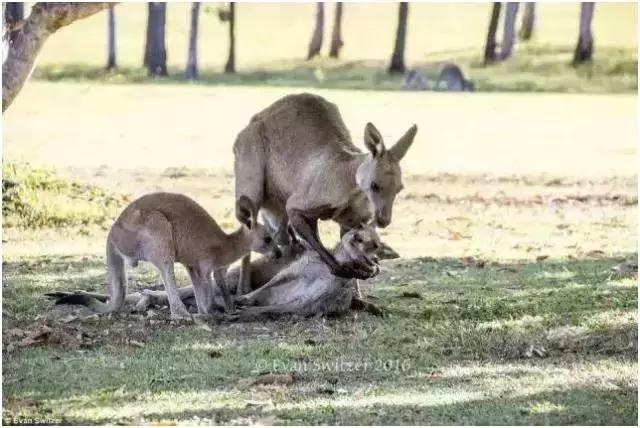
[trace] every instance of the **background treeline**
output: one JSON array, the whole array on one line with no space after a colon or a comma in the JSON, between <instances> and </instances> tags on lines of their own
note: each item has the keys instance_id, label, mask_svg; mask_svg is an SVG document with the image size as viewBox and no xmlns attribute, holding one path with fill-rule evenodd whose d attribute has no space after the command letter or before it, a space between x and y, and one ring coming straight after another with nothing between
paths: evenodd
<instances>
[{"instance_id":1,"label":"background treeline","mask_svg":"<svg viewBox=\"0 0 640 428\"><path fill-rule=\"evenodd\" d=\"M105 69L128 73L132 69L145 70L147 75L198 80L205 69L208 73L252 73L256 71L272 72L313 67L315 80L322 81L327 68L352 61L352 76L360 71L402 73L408 69L455 61L465 68L489 68L510 59L527 58L533 72L551 72L543 66L569 67L597 61L606 69L594 72L633 74L637 71L635 50L637 45L635 4L545 4L518 2L475 4L420 4L403 2L395 4L313 3L300 4L196 3L188 4L151 2L146 4L121 4L61 32L44 50L40 63L47 68L47 76L77 76L90 65L95 69L100 61ZM7 6L5 13L9 20L17 6Z\"/></svg>"}]
</instances>

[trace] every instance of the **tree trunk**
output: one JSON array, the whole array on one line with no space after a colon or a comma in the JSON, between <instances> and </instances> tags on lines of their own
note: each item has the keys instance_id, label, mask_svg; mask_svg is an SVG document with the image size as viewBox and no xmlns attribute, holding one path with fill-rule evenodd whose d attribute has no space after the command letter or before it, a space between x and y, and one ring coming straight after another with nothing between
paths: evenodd
<instances>
[{"instance_id":1,"label":"tree trunk","mask_svg":"<svg viewBox=\"0 0 640 428\"><path fill-rule=\"evenodd\" d=\"M116 49L115 26L115 14L114 9L112 4L108 10L108 56L106 68L108 70L112 69L117 67L116 60Z\"/></svg>"},{"instance_id":2,"label":"tree trunk","mask_svg":"<svg viewBox=\"0 0 640 428\"><path fill-rule=\"evenodd\" d=\"M6 26L12 26L24 19L24 2L5 2L4 5L4 18Z\"/></svg>"},{"instance_id":3,"label":"tree trunk","mask_svg":"<svg viewBox=\"0 0 640 428\"><path fill-rule=\"evenodd\" d=\"M143 66L146 68L149 62L149 42L151 38L151 33L150 18L152 14L152 3L148 1L147 5L148 9L148 17L147 24L145 41L145 45L143 57Z\"/></svg>"},{"instance_id":4,"label":"tree trunk","mask_svg":"<svg viewBox=\"0 0 640 428\"><path fill-rule=\"evenodd\" d=\"M391 58L391 62L387 72L391 73L404 73L405 70L404 55L406 41L406 37L408 13L408 2L400 2L399 5L398 20L395 43L394 50Z\"/></svg>"},{"instance_id":5,"label":"tree trunk","mask_svg":"<svg viewBox=\"0 0 640 428\"><path fill-rule=\"evenodd\" d=\"M25 83L34 67L37 56L47 39L60 28L70 24L75 21L89 16L109 7L110 3L63 2L65 3L36 3L32 8L29 16L20 29L16 31L15 40L10 46L2 68L2 107L3 113L9 107Z\"/></svg>"},{"instance_id":6,"label":"tree trunk","mask_svg":"<svg viewBox=\"0 0 640 428\"><path fill-rule=\"evenodd\" d=\"M315 26L309 46L308 50L307 59L310 59L319 54L321 50L323 41L324 23L324 2L318 2L317 4L315 22Z\"/></svg>"},{"instance_id":7,"label":"tree trunk","mask_svg":"<svg viewBox=\"0 0 640 428\"><path fill-rule=\"evenodd\" d=\"M166 50L165 37L166 9L166 3L158 2L151 2L149 5L149 10L147 30L146 53L146 64L149 74L153 76L167 76L166 60L167 54Z\"/></svg>"},{"instance_id":8,"label":"tree trunk","mask_svg":"<svg viewBox=\"0 0 640 428\"><path fill-rule=\"evenodd\" d=\"M229 2L229 47L228 56L224 71L231 74L235 72L235 12L235 2Z\"/></svg>"},{"instance_id":9,"label":"tree trunk","mask_svg":"<svg viewBox=\"0 0 640 428\"><path fill-rule=\"evenodd\" d=\"M198 27L200 4L199 2L193 2L191 6L190 32L189 37L188 56L185 74L186 79L193 80L199 79L198 78L197 49L198 31Z\"/></svg>"},{"instance_id":10,"label":"tree trunk","mask_svg":"<svg viewBox=\"0 0 640 428\"><path fill-rule=\"evenodd\" d=\"M343 42L341 34L341 29L343 6L343 2L337 2L335 7L334 24L333 23L332 37L329 56L333 58L339 58L339 52L344 43Z\"/></svg>"},{"instance_id":11,"label":"tree trunk","mask_svg":"<svg viewBox=\"0 0 640 428\"><path fill-rule=\"evenodd\" d=\"M4 30L9 32L8 37L9 43L13 42L17 33L17 29L18 25L24 18L24 2L7 2L3 4L4 8L3 12L4 18L4 23L5 27Z\"/></svg>"},{"instance_id":12,"label":"tree trunk","mask_svg":"<svg viewBox=\"0 0 640 428\"><path fill-rule=\"evenodd\" d=\"M517 2L507 2L506 6L504 23L502 44L500 58L503 60L510 58L512 54L515 41L515 26L519 3Z\"/></svg>"},{"instance_id":13,"label":"tree trunk","mask_svg":"<svg viewBox=\"0 0 640 428\"><path fill-rule=\"evenodd\" d=\"M500 16L501 6L501 2L494 2L493 5L485 47L484 58L484 65L486 66L496 61L496 34L499 20Z\"/></svg>"},{"instance_id":14,"label":"tree trunk","mask_svg":"<svg viewBox=\"0 0 640 428\"><path fill-rule=\"evenodd\" d=\"M522 23L519 34L520 39L524 41L530 40L533 34L535 26L535 2L526 2L523 16Z\"/></svg>"},{"instance_id":15,"label":"tree trunk","mask_svg":"<svg viewBox=\"0 0 640 428\"><path fill-rule=\"evenodd\" d=\"M591 27L595 3L591 2L584 2L586 3L581 3L579 36L574 55L573 64L577 65L591 60L593 52L593 37Z\"/></svg>"}]
</instances>

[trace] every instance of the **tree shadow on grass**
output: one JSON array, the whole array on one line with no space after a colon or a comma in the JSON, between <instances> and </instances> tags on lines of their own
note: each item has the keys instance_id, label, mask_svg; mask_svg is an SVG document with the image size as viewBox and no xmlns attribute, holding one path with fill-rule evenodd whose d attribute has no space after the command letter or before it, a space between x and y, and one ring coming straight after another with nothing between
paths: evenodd
<instances>
[{"instance_id":1,"label":"tree shadow on grass","mask_svg":"<svg viewBox=\"0 0 640 428\"><path fill-rule=\"evenodd\" d=\"M572 48L553 46L527 46L514 58L491 67L484 67L476 49L463 49L431 53L428 60L415 63L410 67L419 70L434 84L444 64L452 62L459 64L476 84L477 91L486 92L501 91L524 92L634 92L637 88L637 61L634 50L601 47L596 60L575 68L570 65ZM108 83L143 83L194 84L212 86L260 86L360 90L401 90L403 86L403 75L386 73L387 63L379 60L336 61L325 59L314 61L299 61L295 60L266 64L262 67L232 74L210 69L200 69L200 79L194 82L185 80L183 69L170 68L168 77L158 78L149 76L144 68L122 67L116 70L107 70L80 64L48 65L38 67L33 74L36 79L51 81L94 81Z\"/></svg>"},{"instance_id":2,"label":"tree shadow on grass","mask_svg":"<svg viewBox=\"0 0 640 428\"><path fill-rule=\"evenodd\" d=\"M452 364L491 364L499 368L508 363L554 370L569 361L616 361L630 365L637 361L637 287L631 278L618 278L610 269L624 259L635 259L635 253L619 257L575 260L545 260L537 262L485 263L483 268L459 259L406 259L390 263L389 271L372 281L367 291L389 310L386 318L363 315L327 320L284 320L262 323L213 325L211 332L192 326L151 325L141 318L100 319L98 326L77 322L71 324L103 339L87 350L66 344L20 349L4 356L3 388L10 401L26 396L38 401L77 400L74 406L82 408L102 396L110 407L133 400L140 394L234 391L241 379L254 378L261 372L295 372L302 363L329 363L326 369L300 373L294 394L311 400L325 398L330 387L352 391L370 386L400 390L422 385L424 375ZM335 406L267 413L293 422L356 423L420 423L472 423L543 423L548 414L552 423L603 423L599 412L581 414L585 402L598 406L629 398L615 389L607 391L548 392L525 402L540 401L540 409L522 410L523 402L503 398L451 405L413 405L381 404L370 407ZM43 296L47 291L78 288L101 291L104 278L102 257L41 257L3 264L5 309L33 321L38 313L24 305L27 301L40 310L50 306ZM398 373L381 370L347 373L330 365L338 360L359 361L366 357L373 361L409 361L411 371ZM226 422L245 414L262 415L254 409L224 409L201 412ZM463 388L468 379L434 378L427 384L434 389ZM635 411L625 402L623 414L600 412L618 423L626 423ZM158 418L193 417L194 413L157 413ZM506 378L532 375L525 370ZM145 343L130 343L126 337L132 337ZM406 293L417 293L418 297L401 297ZM147 331L141 340L138 331Z\"/></svg>"},{"instance_id":3,"label":"tree shadow on grass","mask_svg":"<svg viewBox=\"0 0 640 428\"><path fill-rule=\"evenodd\" d=\"M441 403L439 397L430 397L428 393L421 393L402 395L408 404L395 404L396 397L383 395L377 398L373 404L360 404L355 400L326 400L319 402L296 400L289 409L267 409L251 406L236 408L214 405L214 410L209 407L184 411L162 411L146 412L142 418L134 418L129 421L198 421L219 424L251 423L317 425L484 425L636 425L638 416L637 403L638 393L637 388L625 388L604 389L577 387L529 394L504 393L491 397L491 391L484 393L490 398L470 399L452 396L444 399L451 402ZM63 421L70 424L97 423L109 423L108 419L99 420L66 419ZM120 423L127 423L128 419L121 419Z\"/></svg>"}]
</instances>

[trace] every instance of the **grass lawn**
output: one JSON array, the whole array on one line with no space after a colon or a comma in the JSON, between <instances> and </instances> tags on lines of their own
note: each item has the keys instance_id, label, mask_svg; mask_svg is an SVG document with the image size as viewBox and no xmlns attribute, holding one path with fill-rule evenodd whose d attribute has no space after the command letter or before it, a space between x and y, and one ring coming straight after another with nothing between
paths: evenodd
<instances>
[{"instance_id":1,"label":"grass lawn","mask_svg":"<svg viewBox=\"0 0 640 428\"><path fill-rule=\"evenodd\" d=\"M174 85L108 85L30 82L4 117L5 178L17 178L26 184L22 201L37 228L26 229L11 212L3 213L3 416L5 423L38 418L69 423L390 424L637 424L637 272L624 266L637 259L636 96L623 95L489 94L418 94L333 90L317 91L338 104L358 145L365 122L374 121L390 143L414 122L419 126L418 138L404 166L406 190L397 199L393 224L381 234L403 257L385 264L382 274L364 286L366 294L389 312L385 319L362 313L338 319L287 319L265 323L171 326L164 310L147 316L93 317L78 308L55 308L44 297L45 291L77 289L105 289L104 242L107 228L126 200L159 189L184 192L201 202L227 231L235 227L231 146L235 135L252 114L292 88L234 88ZM142 264L130 277L131 290L158 283L152 268ZM9 168L8 164L25 160L57 169L57 174ZM335 242L337 230L329 223L320 225L326 242ZM255 384L266 373L281 373L277 383ZM186 273L180 267L177 281L187 283Z\"/></svg>"},{"instance_id":2,"label":"grass lawn","mask_svg":"<svg viewBox=\"0 0 640 428\"><path fill-rule=\"evenodd\" d=\"M518 42L512 59L493 67L483 68L481 62L491 4L465 4L421 3L410 6L406 52L406 67L421 69L428 77L436 77L443 62L457 62L482 91L609 92L637 92L637 7L635 3L597 4L593 22L595 53L593 62L575 69L570 64L577 39L579 3L538 4L534 39L524 43ZM390 76L385 72L392 51L397 18L397 4L348 4L344 7L343 30L344 47L339 60L328 60L327 54L332 26L333 5L326 4L325 46L322 57L310 62L304 61L315 14L315 4L253 4L237 5L237 75L221 74L227 53L227 25L218 21L216 10L221 4L208 4L203 7L200 20L199 61L202 83L217 85L258 85L356 89L400 89L403 77ZM118 59L119 71L106 73L103 69L106 59L106 13L101 13L63 29L48 41L40 57L34 77L50 80L96 80L115 82L140 82L149 80L141 66L147 13L145 4L123 4L116 7ZM167 7L167 50L170 81L181 81L187 55L190 5L173 3Z\"/></svg>"}]
</instances>

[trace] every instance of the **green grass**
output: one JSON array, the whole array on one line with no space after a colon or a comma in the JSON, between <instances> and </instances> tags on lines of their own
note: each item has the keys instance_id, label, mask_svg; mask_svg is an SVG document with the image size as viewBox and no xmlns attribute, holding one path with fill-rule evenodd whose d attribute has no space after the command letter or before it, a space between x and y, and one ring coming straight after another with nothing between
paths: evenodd
<instances>
[{"instance_id":1,"label":"green grass","mask_svg":"<svg viewBox=\"0 0 640 428\"><path fill-rule=\"evenodd\" d=\"M474 52L464 51L456 53L456 62L466 69L465 73L476 83L476 90L486 92L500 91L521 92L620 93L637 91L637 61L634 49L603 48L598 60L575 68L561 58L570 55L571 48L528 47L523 49L515 59L488 68L483 67ZM221 86L262 86L295 87L326 89L399 90L403 84L403 75L389 75L385 70L385 63L378 61L335 61L327 59L319 59L311 62L299 61L282 62L264 66L257 70L231 74L210 70L202 71L198 84ZM171 68L167 78L150 78L143 68L122 68L110 71L81 64L62 64L39 67L33 76L37 79L52 81L70 80L77 81L98 81L102 83L174 83L185 82L181 69ZM448 61L427 62L415 64L433 84L436 80L443 63Z\"/></svg>"},{"instance_id":2,"label":"green grass","mask_svg":"<svg viewBox=\"0 0 640 428\"><path fill-rule=\"evenodd\" d=\"M50 169L32 167L28 164L5 162L3 166L3 180L7 180L9 187L3 194L3 228L31 229L96 225L106 226L113 216L116 210L123 202L123 198L94 186L62 179Z\"/></svg>"},{"instance_id":3,"label":"green grass","mask_svg":"<svg viewBox=\"0 0 640 428\"><path fill-rule=\"evenodd\" d=\"M79 238L65 230L17 232L11 228L5 230L3 277L3 417L6 422L37 418L72 424L122 423L245 424L632 424L637 422L637 272L615 273L612 268L622 262L636 260L636 206L619 199L594 203L587 199L558 205L551 216L533 201L538 194L561 196L578 189L586 198L612 186L624 194L636 190L633 179L545 180L533 177L476 178L462 175L445 175L428 178L406 177L411 192L435 193L443 197L427 202L420 194L399 200L400 217L382 236L405 257L385 264L383 272L365 287L370 299L388 310L385 319L363 314L334 319L282 320L263 323L217 324L209 332L197 326L170 326L166 309L151 316L87 317L87 310L53 307L44 297L45 292L74 289L105 290L104 231ZM122 181L137 193L150 186L196 194L227 229L233 226L231 186L226 176L182 167L153 172L97 170L97 179L119 188ZM37 332L46 324L53 328L46 345L20 348L14 332ZM158 284L157 274L148 264L129 271L131 290ZM251 383L264 373L293 374L293 384L257 386ZM490 206L464 202L465 190L492 199ZM458 230L472 238L450 238L445 230ZM178 268L178 282L185 285L187 277L183 268Z\"/></svg>"},{"instance_id":4,"label":"green grass","mask_svg":"<svg viewBox=\"0 0 640 428\"><path fill-rule=\"evenodd\" d=\"M576 69L570 65L576 40L579 9L577 4L538 4L537 28L533 41L518 42L513 59L486 69L480 65L490 8L490 4L411 4L406 59L408 67L421 69L430 77L436 75L443 62L456 62L462 66L480 91L522 91L612 93L637 91L637 5L630 4L599 4L594 17L593 28L596 46L594 61ZM323 58L309 62L304 61L315 5L311 4L241 4L237 11L237 75L231 76L221 73L226 56L226 24L219 23L215 13L202 13L201 20L199 54L202 83L216 85L261 85L350 89L400 89L402 77L390 76L385 72L393 44L397 6L392 4L350 4L345 6L344 27L345 44L340 62ZM51 80L97 80L105 82L153 82L141 67L146 10L143 4L123 4L116 7L117 21L119 72L104 72L106 28L104 12L75 24L52 37L43 50L35 74L35 78ZM169 4L167 26L168 63L170 68L169 82L182 82L188 34L189 8L187 4ZM328 4L325 37L330 38L332 6ZM211 5L203 9L214 11L218 5Z\"/></svg>"},{"instance_id":5,"label":"green grass","mask_svg":"<svg viewBox=\"0 0 640 428\"><path fill-rule=\"evenodd\" d=\"M636 95L530 94L435 94L325 89L314 91L338 104L356 143L360 145L365 122L374 121L390 144L414 122L420 127L416 141L403 165L405 190L397 198L392 225L380 233L401 255L365 291L389 311L386 319L363 314L335 319L285 320L261 323L214 325L211 332L198 327L168 325L165 310L152 317L91 318L62 322L78 308L54 308L43 296L53 290L105 289L104 246L107 232L100 226L86 226L87 234L78 234L76 227L26 229L4 225L3 240L3 420L49 418L70 423L389 424L637 424L637 280L632 273L618 275L611 269L622 261L637 259ZM101 85L85 82L30 82L3 119L4 160L57 168L44 182L86 183L101 194L137 195L158 190L184 192L200 202L227 231L235 228L232 141L253 114L294 89L183 84ZM45 322L53 327L44 346L20 347L16 335L40 330ZM143 263L130 274L131 290L157 283L157 274ZM264 372L294 373L292 385L250 385ZM335 240L337 228L321 223L324 242ZM178 283L186 284L186 272L178 268Z\"/></svg>"},{"instance_id":6,"label":"green grass","mask_svg":"<svg viewBox=\"0 0 640 428\"><path fill-rule=\"evenodd\" d=\"M144 423L163 421L186 423L246 423L264 420L285 424L605 424L635 424L637 417L636 353L637 349L637 288L634 278L613 276L609 268L620 259L493 264L480 268L467 268L456 259L402 260L389 265L389 271L372 282L370 292L389 310L386 319L365 315L355 318L215 326L212 333L193 327L174 327L138 318L76 322L57 325L62 332L84 331L90 340L3 353L4 418L47 417L70 423ZM6 322L28 329L28 320L43 309L42 291L75 288L101 289L102 258L69 256L27 260L39 267L27 275L23 261L4 263L5 311L12 315ZM293 373L296 381L290 386L251 386L249 382L263 372ZM135 283L154 283L150 269L134 277ZM544 350L543 359L526 354L531 346ZM400 297L408 291L422 294L422 299Z\"/></svg>"}]
</instances>

